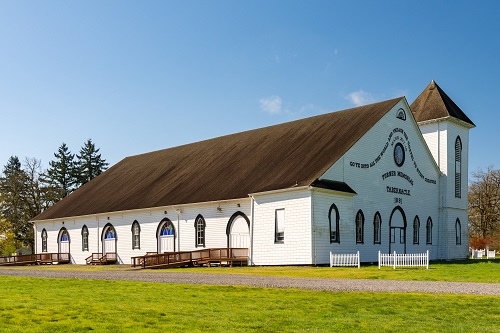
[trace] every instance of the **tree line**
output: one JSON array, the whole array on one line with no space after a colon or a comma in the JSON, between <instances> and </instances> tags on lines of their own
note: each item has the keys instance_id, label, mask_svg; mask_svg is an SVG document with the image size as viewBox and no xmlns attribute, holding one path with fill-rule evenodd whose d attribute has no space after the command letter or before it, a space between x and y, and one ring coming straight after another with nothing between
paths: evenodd
<instances>
[{"instance_id":1,"label":"tree line","mask_svg":"<svg viewBox=\"0 0 500 333\"><path fill-rule=\"evenodd\" d=\"M106 170L109 164L102 157L92 140L88 139L81 148L78 155L72 154L64 142L54 154L55 159L49 162L49 169L43 170L41 161L35 158L26 158L22 164L17 156L11 156L4 167L0 179L0 247L1 255L8 255L14 252L18 248L22 247L32 250L34 245L34 235L32 219L42 212Z\"/></svg>"},{"instance_id":2,"label":"tree line","mask_svg":"<svg viewBox=\"0 0 500 333\"><path fill-rule=\"evenodd\" d=\"M491 166L485 171L480 169L472 174L472 180L470 181L468 202L469 214L469 225L470 247L477 249L481 249L488 248L500 251L500 170L496 170Z\"/></svg>"}]
</instances>

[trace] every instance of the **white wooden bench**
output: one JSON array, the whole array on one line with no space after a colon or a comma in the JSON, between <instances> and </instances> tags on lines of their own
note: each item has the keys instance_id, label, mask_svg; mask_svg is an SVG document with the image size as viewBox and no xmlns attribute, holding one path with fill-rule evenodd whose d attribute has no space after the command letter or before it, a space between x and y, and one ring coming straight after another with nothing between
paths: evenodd
<instances>
[{"instance_id":1,"label":"white wooden bench","mask_svg":"<svg viewBox=\"0 0 500 333\"><path fill-rule=\"evenodd\" d=\"M337 266L356 266L360 269L360 259L359 252L358 250L356 254L335 254L331 252L330 253L330 267Z\"/></svg>"}]
</instances>

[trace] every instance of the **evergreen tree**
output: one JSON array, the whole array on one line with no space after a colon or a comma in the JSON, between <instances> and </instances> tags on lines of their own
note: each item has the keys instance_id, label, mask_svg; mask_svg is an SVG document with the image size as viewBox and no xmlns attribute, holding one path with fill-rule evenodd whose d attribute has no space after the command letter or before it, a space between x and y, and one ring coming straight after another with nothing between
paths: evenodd
<instances>
[{"instance_id":1,"label":"evergreen tree","mask_svg":"<svg viewBox=\"0 0 500 333\"><path fill-rule=\"evenodd\" d=\"M0 179L0 185L1 197L2 199L0 212L4 220L8 221L13 224L17 223L19 221L23 220L24 210L24 202L26 195L26 183L25 185L26 175L22 169L18 156L11 156L8 161L8 163L4 166L3 175Z\"/></svg>"},{"instance_id":2,"label":"evergreen tree","mask_svg":"<svg viewBox=\"0 0 500 333\"><path fill-rule=\"evenodd\" d=\"M75 164L74 159L75 155L70 152L66 144L64 142L59 148L57 153L54 153L55 160L49 162L50 167L47 171L44 177L44 183L51 187L55 196L56 197L51 200L58 201L71 193L75 189L76 181L77 183L75 172Z\"/></svg>"},{"instance_id":3,"label":"evergreen tree","mask_svg":"<svg viewBox=\"0 0 500 333\"><path fill-rule=\"evenodd\" d=\"M16 241L23 244L29 231L28 227L25 223L28 219L26 208L27 188L26 181L27 177L26 173L22 170L18 156L11 156L4 168L2 177L0 178L1 206L0 212L2 220L9 222ZM29 240L26 245L30 244Z\"/></svg>"},{"instance_id":4,"label":"evergreen tree","mask_svg":"<svg viewBox=\"0 0 500 333\"><path fill-rule=\"evenodd\" d=\"M79 155L77 155L76 169L77 171L77 185L80 186L86 183L99 175L107 169L108 164L105 160L101 158L101 154L98 153L100 149L96 149L94 143L93 144L90 138L81 149Z\"/></svg>"},{"instance_id":5,"label":"evergreen tree","mask_svg":"<svg viewBox=\"0 0 500 333\"><path fill-rule=\"evenodd\" d=\"M22 168L18 158L13 155L4 167L2 177L0 177L0 219L9 225L13 238L14 244L23 245L29 248L33 249L34 240L32 219L39 214L51 204L45 200L47 189L41 185L40 177L42 173L41 168L41 162L36 159L26 159L24 168Z\"/></svg>"}]
</instances>

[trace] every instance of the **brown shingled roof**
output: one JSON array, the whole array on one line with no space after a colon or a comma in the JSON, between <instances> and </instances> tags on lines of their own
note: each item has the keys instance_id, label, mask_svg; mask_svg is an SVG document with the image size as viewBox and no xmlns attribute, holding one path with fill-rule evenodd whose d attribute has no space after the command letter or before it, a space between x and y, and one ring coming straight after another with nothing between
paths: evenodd
<instances>
[{"instance_id":1,"label":"brown shingled roof","mask_svg":"<svg viewBox=\"0 0 500 333\"><path fill-rule=\"evenodd\" d=\"M474 126L475 125L465 114L448 96L434 81L433 80L415 100L411 105L410 108L417 122L442 118L450 116L461 120Z\"/></svg>"},{"instance_id":2,"label":"brown shingled roof","mask_svg":"<svg viewBox=\"0 0 500 333\"><path fill-rule=\"evenodd\" d=\"M241 198L246 198L248 194L299 186L310 185L332 165L387 112L402 98L398 98L382 102L263 128L248 131L140 155L127 157L47 210L38 215L34 220L40 220L118 211Z\"/></svg>"}]
</instances>

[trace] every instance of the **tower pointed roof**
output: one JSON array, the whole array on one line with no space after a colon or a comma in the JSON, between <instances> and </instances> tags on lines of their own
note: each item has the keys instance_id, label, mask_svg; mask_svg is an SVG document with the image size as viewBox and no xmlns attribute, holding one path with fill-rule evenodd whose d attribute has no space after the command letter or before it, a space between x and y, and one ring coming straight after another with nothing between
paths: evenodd
<instances>
[{"instance_id":1,"label":"tower pointed roof","mask_svg":"<svg viewBox=\"0 0 500 333\"><path fill-rule=\"evenodd\" d=\"M475 127L475 125L467 116L436 83L433 79L431 82L410 106L412 112L417 122L448 117L453 117L463 121Z\"/></svg>"}]
</instances>

